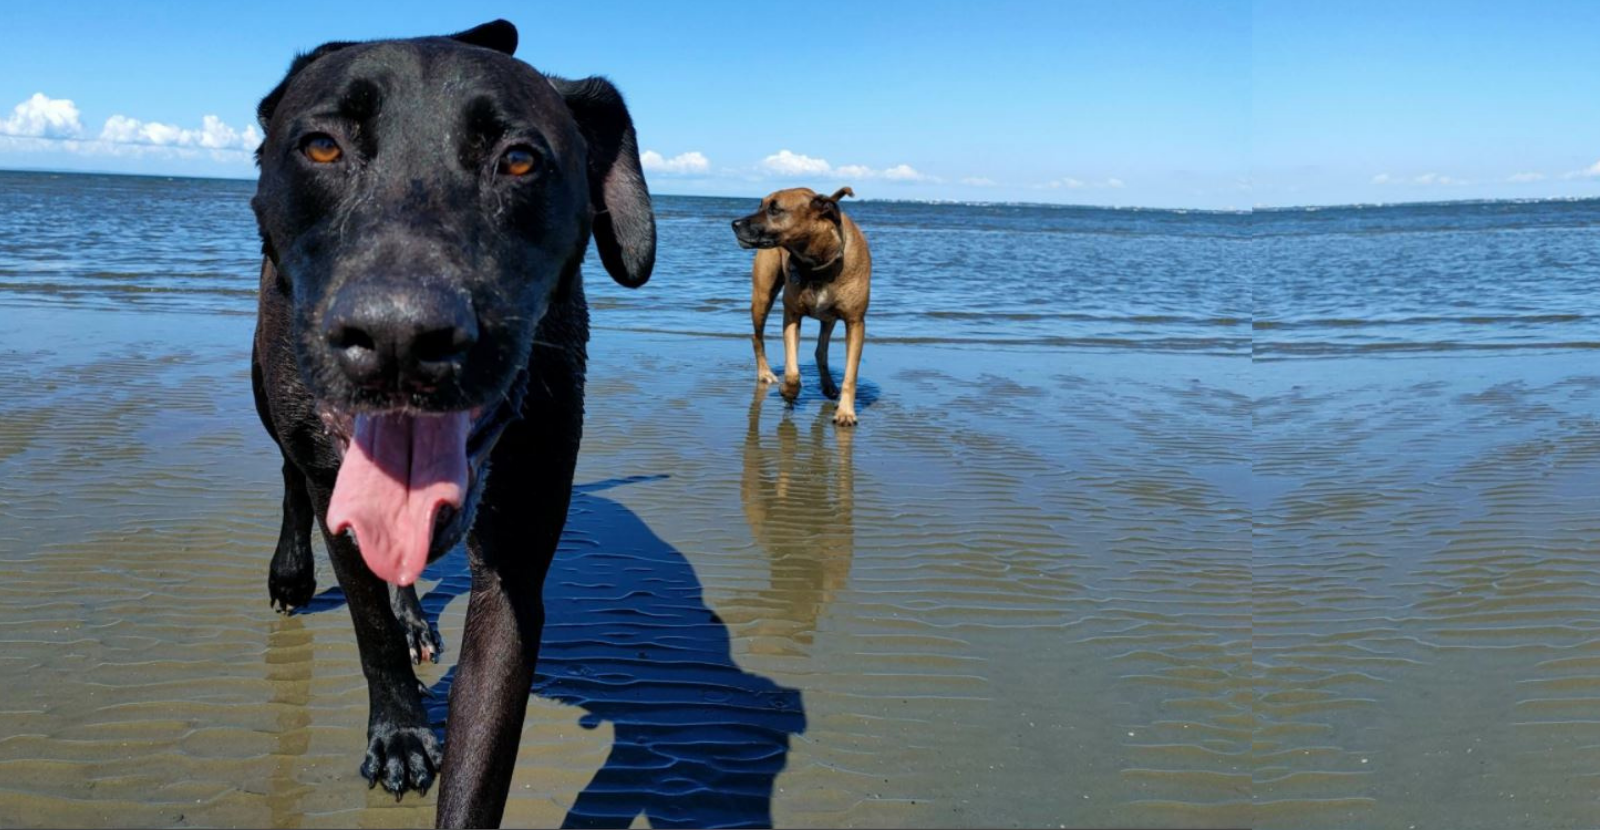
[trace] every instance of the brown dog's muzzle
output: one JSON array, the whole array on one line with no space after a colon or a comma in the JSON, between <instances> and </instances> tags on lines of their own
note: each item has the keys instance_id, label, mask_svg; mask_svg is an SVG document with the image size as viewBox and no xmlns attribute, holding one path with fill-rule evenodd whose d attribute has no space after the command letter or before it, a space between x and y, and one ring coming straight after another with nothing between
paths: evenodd
<instances>
[{"instance_id":1,"label":"brown dog's muzzle","mask_svg":"<svg viewBox=\"0 0 1600 830\"><path fill-rule=\"evenodd\" d=\"M757 248L771 248L777 246L777 240L766 233L765 227L756 225L755 221L758 217L748 216L732 221L732 228L741 247L746 249Z\"/></svg>"}]
</instances>

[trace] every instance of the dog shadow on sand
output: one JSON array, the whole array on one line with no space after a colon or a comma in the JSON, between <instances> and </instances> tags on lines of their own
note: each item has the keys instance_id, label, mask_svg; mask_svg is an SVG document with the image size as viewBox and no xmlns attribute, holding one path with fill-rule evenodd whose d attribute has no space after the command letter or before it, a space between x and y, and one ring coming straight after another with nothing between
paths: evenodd
<instances>
[{"instance_id":1,"label":"dog shadow on sand","mask_svg":"<svg viewBox=\"0 0 1600 830\"><path fill-rule=\"evenodd\" d=\"M618 486L666 478L657 474L574 486L568 521L545 583L546 622L532 694L585 709L578 723L589 729L610 720L615 734L609 758L572 805L562 827L627 827L642 812L654 828L703 827L770 827L773 783L786 764L790 736L806 730L801 693L739 668L731 655L728 628L703 601L701 584L685 555L654 533L633 511L599 494ZM422 607L432 624L452 598L471 592L465 553L459 548L428 567L423 576L440 582L422 598ZM427 704L431 721L442 734L454 668L430 688ZM336 587L318 596L302 613L316 613L344 604Z\"/></svg>"}]
</instances>

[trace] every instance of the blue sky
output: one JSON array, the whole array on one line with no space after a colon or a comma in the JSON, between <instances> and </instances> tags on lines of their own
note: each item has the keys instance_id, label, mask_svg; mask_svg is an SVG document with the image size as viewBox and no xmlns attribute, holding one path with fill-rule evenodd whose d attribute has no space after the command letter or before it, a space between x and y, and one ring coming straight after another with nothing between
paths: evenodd
<instances>
[{"instance_id":1,"label":"blue sky","mask_svg":"<svg viewBox=\"0 0 1600 830\"><path fill-rule=\"evenodd\" d=\"M734 3L653 4L493 3L262 4L61 2L7 5L0 44L0 166L251 178L254 103L278 80L294 52L328 40L442 34L504 16L522 30L519 57L550 73L609 75L628 96L656 192L753 196L787 185L853 186L862 197L998 200L1211 208L1468 198L1600 195L1600 109L1590 99L1600 55L1587 41L1600 29L1600 4L1204 2L883 2L850 6Z\"/></svg>"},{"instance_id":2,"label":"blue sky","mask_svg":"<svg viewBox=\"0 0 1600 830\"><path fill-rule=\"evenodd\" d=\"M1600 51L1594 44L1600 29L1600 2L1496 2L1385 0L1378 2L1257 2L1253 15L1251 174L1254 202L1275 205L1600 195Z\"/></svg>"}]
</instances>

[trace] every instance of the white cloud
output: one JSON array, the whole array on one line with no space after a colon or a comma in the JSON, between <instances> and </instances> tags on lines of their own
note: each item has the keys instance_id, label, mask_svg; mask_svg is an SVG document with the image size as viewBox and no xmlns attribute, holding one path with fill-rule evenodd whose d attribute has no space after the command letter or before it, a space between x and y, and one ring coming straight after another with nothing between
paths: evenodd
<instances>
[{"instance_id":1,"label":"white cloud","mask_svg":"<svg viewBox=\"0 0 1600 830\"><path fill-rule=\"evenodd\" d=\"M206 155L219 162L242 162L260 143L262 136L256 125L248 125L242 130L233 128L214 115L204 116L197 130L156 122L145 122L120 114L109 117L97 137L87 133L83 126L80 112L72 100L53 99L41 92L15 106L10 116L0 122L0 148L26 152L63 152L83 155L195 159Z\"/></svg>"},{"instance_id":2,"label":"white cloud","mask_svg":"<svg viewBox=\"0 0 1600 830\"><path fill-rule=\"evenodd\" d=\"M157 122L145 122L120 114L109 117L98 139L106 143L202 149L224 151L253 151L263 138L254 125L247 125L243 131L236 130L214 115L204 115L200 130L192 130Z\"/></svg>"},{"instance_id":3,"label":"white cloud","mask_svg":"<svg viewBox=\"0 0 1600 830\"><path fill-rule=\"evenodd\" d=\"M1584 170L1572 171L1563 175L1563 179L1586 178L1600 177L1600 161L1597 162Z\"/></svg>"},{"instance_id":4,"label":"white cloud","mask_svg":"<svg viewBox=\"0 0 1600 830\"><path fill-rule=\"evenodd\" d=\"M997 182L989 178L983 177L964 177L959 181L963 184L976 187L990 187L997 186Z\"/></svg>"},{"instance_id":5,"label":"white cloud","mask_svg":"<svg viewBox=\"0 0 1600 830\"><path fill-rule=\"evenodd\" d=\"M42 93L35 93L32 97L16 105L11 116L0 123L0 134L21 137L56 138L75 138L83 134L79 111L73 101L66 99L52 99Z\"/></svg>"},{"instance_id":6,"label":"white cloud","mask_svg":"<svg viewBox=\"0 0 1600 830\"><path fill-rule=\"evenodd\" d=\"M1048 181L1040 185L1035 185L1036 188L1053 189L1069 189L1073 190L1086 189L1119 189L1125 187L1125 182L1119 178L1109 177L1100 181L1086 181L1071 177L1064 178Z\"/></svg>"},{"instance_id":7,"label":"white cloud","mask_svg":"<svg viewBox=\"0 0 1600 830\"><path fill-rule=\"evenodd\" d=\"M778 153L765 157L760 164L761 171L771 176L788 177L809 176L832 179L880 179L897 182L940 182L939 178L923 173L906 164L900 164L880 171L864 165L852 164L835 167L826 160L795 153L787 149L781 149Z\"/></svg>"},{"instance_id":8,"label":"white cloud","mask_svg":"<svg viewBox=\"0 0 1600 830\"><path fill-rule=\"evenodd\" d=\"M1411 184L1423 186L1450 186L1471 184L1468 180L1458 178L1433 172L1429 172L1407 179L1397 177L1387 173L1381 173L1371 178L1371 183L1376 185L1397 184Z\"/></svg>"},{"instance_id":9,"label":"white cloud","mask_svg":"<svg viewBox=\"0 0 1600 830\"><path fill-rule=\"evenodd\" d=\"M1514 183L1529 183L1541 181L1547 177L1544 174L1536 172L1527 172L1523 173L1518 173L1508 177L1507 181Z\"/></svg>"},{"instance_id":10,"label":"white cloud","mask_svg":"<svg viewBox=\"0 0 1600 830\"><path fill-rule=\"evenodd\" d=\"M702 174L710 171L710 163L706 156L697 151L685 152L669 159L654 150L648 150L641 154L641 163L645 172L682 175L689 174Z\"/></svg>"},{"instance_id":11,"label":"white cloud","mask_svg":"<svg viewBox=\"0 0 1600 830\"><path fill-rule=\"evenodd\" d=\"M832 171L831 165L825 160L794 153L787 149L782 149L776 154L764 158L761 165L767 171L781 175L829 175Z\"/></svg>"},{"instance_id":12,"label":"white cloud","mask_svg":"<svg viewBox=\"0 0 1600 830\"><path fill-rule=\"evenodd\" d=\"M886 179L893 181L924 181L930 178L924 174L905 164L900 164L882 171L882 176Z\"/></svg>"}]
</instances>

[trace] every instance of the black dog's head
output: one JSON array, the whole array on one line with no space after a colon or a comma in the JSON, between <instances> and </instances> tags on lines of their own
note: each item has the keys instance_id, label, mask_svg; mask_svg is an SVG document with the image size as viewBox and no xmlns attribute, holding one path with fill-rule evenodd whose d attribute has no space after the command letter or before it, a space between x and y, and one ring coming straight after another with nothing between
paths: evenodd
<instances>
[{"instance_id":1,"label":"black dog's head","mask_svg":"<svg viewBox=\"0 0 1600 830\"><path fill-rule=\"evenodd\" d=\"M840 220L839 199L854 195L852 188L843 187L830 196L818 194L808 188L794 188L777 191L763 198L756 212L732 222L732 226L741 247L746 249L803 246L814 236L831 234Z\"/></svg>"},{"instance_id":2,"label":"black dog's head","mask_svg":"<svg viewBox=\"0 0 1600 830\"><path fill-rule=\"evenodd\" d=\"M258 152L260 183L253 203L266 254L293 311L293 342L303 378L331 425L348 443L340 481L363 460L364 493L399 481L404 499L417 500L438 482L455 483L465 453L464 493L446 492L439 503L457 511L483 486L477 469L514 411L537 324L576 277L592 232L607 272L629 288L645 283L654 265L655 226L629 114L616 88L601 78L572 81L546 76L512 57L518 36L510 23L498 21L449 37L325 45L300 57L257 110L266 137ZM364 554L380 531L353 520ZM414 579L408 564L385 578ZM444 444L449 458L420 458ZM432 507L415 510L433 525Z\"/></svg>"}]
</instances>

